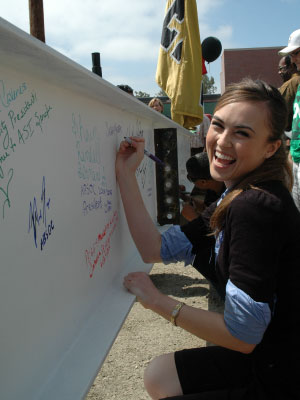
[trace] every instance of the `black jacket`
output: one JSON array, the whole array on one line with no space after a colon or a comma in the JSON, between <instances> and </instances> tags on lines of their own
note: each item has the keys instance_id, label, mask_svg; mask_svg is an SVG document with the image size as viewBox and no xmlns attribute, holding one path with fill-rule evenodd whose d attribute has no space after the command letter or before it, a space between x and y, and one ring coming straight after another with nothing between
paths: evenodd
<instances>
[{"instance_id":1,"label":"black jacket","mask_svg":"<svg viewBox=\"0 0 300 400\"><path fill-rule=\"evenodd\" d=\"M214 256L215 237L210 235L209 220L216 207L216 202L207 208L200 217L181 228L193 245L193 251L196 255L194 263L195 267L216 286L220 294L225 297L225 290L228 279L257 302L269 303L272 313L272 318L261 342L255 349L253 353L254 362L257 368L264 369L266 365L273 365L282 379L286 374L295 375L300 373L300 349L299 345L300 307L300 215L288 190L279 181L271 181L260 184L260 189L250 189L237 196L229 206L225 220L223 232L223 239L216 262ZM275 376L271 374L273 383Z\"/></svg>"}]
</instances>

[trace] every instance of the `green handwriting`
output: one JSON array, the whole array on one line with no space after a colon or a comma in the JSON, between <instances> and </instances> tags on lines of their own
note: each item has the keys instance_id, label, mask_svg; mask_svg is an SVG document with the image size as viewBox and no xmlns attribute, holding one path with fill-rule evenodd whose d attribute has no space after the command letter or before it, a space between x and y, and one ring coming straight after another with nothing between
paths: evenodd
<instances>
[{"instance_id":1,"label":"green handwriting","mask_svg":"<svg viewBox=\"0 0 300 400\"><path fill-rule=\"evenodd\" d=\"M17 122L18 121L22 120L24 117L35 103L36 103L37 99L36 93L33 92L29 101L26 100L24 105L18 113L16 113L12 110L9 111L8 114L12 128L14 129Z\"/></svg>"}]
</instances>

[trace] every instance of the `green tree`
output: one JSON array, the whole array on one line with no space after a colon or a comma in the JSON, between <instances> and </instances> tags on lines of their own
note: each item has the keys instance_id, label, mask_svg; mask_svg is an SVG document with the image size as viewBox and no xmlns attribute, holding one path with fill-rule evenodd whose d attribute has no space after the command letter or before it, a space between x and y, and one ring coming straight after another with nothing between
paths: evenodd
<instances>
[{"instance_id":1,"label":"green tree","mask_svg":"<svg viewBox=\"0 0 300 400\"><path fill-rule=\"evenodd\" d=\"M162 88L158 93L157 92L155 96L160 97L168 97L168 96Z\"/></svg>"},{"instance_id":2,"label":"green tree","mask_svg":"<svg viewBox=\"0 0 300 400\"><path fill-rule=\"evenodd\" d=\"M206 94L213 94L216 92L217 88L215 85L215 81L213 77L208 77L208 75L206 74L204 75L203 76L203 93Z\"/></svg>"},{"instance_id":3,"label":"green tree","mask_svg":"<svg viewBox=\"0 0 300 400\"><path fill-rule=\"evenodd\" d=\"M150 94L147 93L142 91L135 91L135 95L136 97L140 97L144 98L146 97L150 97Z\"/></svg>"}]
</instances>

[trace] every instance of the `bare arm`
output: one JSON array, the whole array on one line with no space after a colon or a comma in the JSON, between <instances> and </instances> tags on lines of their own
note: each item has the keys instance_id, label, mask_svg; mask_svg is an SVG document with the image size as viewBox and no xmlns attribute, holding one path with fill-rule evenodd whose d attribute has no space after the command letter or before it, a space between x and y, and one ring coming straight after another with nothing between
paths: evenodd
<instances>
[{"instance_id":1,"label":"bare arm","mask_svg":"<svg viewBox=\"0 0 300 400\"><path fill-rule=\"evenodd\" d=\"M200 309L185 305L181 310L176 321L177 325L189 332L200 338L211 342L220 346L247 354L254 350L255 345L249 344L234 337L228 330L225 324L223 314ZM135 272L126 276L124 280L124 286L137 297L144 307L150 309L169 321L172 312L178 301L161 293L153 284L151 280L147 274L142 272Z\"/></svg>"},{"instance_id":2,"label":"bare arm","mask_svg":"<svg viewBox=\"0 0 300 400\"><path fill-rule=\"evenodd\" d=\"M140 254L144 262L148 263L161 262L160 252L161 246L161 236L157 228L153 222L144 204L138 185L135 174L137 168L144 156L144 138L132 138L132 147L127 142L123 141L120 145L116 160L116 172L123 204L130 232Z\"/></svg>"}]
</instances>

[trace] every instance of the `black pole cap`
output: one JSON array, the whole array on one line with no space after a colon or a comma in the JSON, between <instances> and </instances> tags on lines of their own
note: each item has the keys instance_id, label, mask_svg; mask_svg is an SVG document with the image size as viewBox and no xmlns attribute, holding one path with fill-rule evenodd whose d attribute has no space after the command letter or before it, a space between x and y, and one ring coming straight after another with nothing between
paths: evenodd
<instances>
[{"instance_id":1,"label":"black pole cap","mask_svg":"<svg viewBox=\"0 0 300 400\"><path fill-rule=\"evenodd\" d=\"M100 53L96 52L95 52L93 53L92 54L92 71L101 77L102 77L102 70L100 62Z\"/></svg>"}]
</instances>

